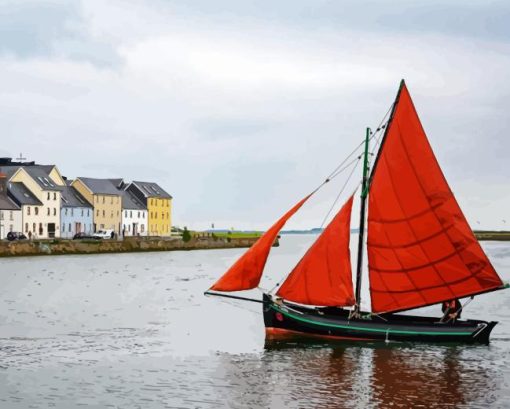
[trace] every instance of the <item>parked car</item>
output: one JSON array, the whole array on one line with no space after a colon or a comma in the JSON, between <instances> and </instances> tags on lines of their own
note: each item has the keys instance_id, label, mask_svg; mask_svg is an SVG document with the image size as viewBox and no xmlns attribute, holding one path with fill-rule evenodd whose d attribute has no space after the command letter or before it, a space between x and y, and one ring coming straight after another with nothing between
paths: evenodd
<instances>
[{"instance_id":1,"label":"parked car","mask_svg":"<svg viewBox=\"0 0 510 409\"><path fill-rule=\"evenodd\" d=\"M25 240L28 238L21 232L11 232L7 233L7 239L10 241L21 240Z\"/></svg>"},{"instance_id":2,"label":"parked car","mask_svg":"<svg viewBox=\"0 0 510 409\"><path fill-rule=\"evenodd\" d=\"M82 232L78 232L80 233L76 233L73 237L73 240L93 239L97 239L97 238L90 234L89 234Z\"/></svg>"},{"instance_id":3,"label":"parked car","mask_svg":"<svg viewBox=\"0 0 510 409\"><path fill-rule=\"evenodd\" d=\"M110 229L106 229L108 230L100 230L94 233L93 236L94 238L101 239L111 239L114 234L114 231Z\"/></svg>"}]
</instances>

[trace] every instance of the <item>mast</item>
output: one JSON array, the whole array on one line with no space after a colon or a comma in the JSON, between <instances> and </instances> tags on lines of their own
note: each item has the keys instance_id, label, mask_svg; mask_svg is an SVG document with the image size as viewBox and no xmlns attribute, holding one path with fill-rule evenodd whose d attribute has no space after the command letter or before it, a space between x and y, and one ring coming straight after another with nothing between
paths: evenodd
<instances>
[{"instance_id":1,"label":"mast","mask_svg":"<svg viewBox=\"0 0 510 409\"><path fill-rule=\"evenodd\" d=\"M371 132L370 128L366 128L366 135L364 147L364 156L363 175L361 195L360 217L359 234L358 251L356 281L356 294L355 292L356 301L355 312L359 312L361 303L361 284L362 272L363 250L365 223L366 205L366 201L368 194L369 169L368 160L368 155L369 141Z\"/></svg>"}]
</instances>

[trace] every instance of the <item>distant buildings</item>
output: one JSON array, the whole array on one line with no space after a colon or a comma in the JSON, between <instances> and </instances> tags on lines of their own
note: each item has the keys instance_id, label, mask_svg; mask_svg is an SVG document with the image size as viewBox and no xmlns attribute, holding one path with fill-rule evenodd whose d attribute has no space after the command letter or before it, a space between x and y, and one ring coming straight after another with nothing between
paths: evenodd
<instances>
[{"instance_id":1,"label":"distant buildings","mask_svg":"<svg viewBox=\"0 0 510 409\"><path fill-rule=\"evenodd\" d=\"M38 165L33 162L14 162L9 158L0 158L0 239L5 237L9 231L23 232L29 238L52 238L56 237L71 238L78 232L93 233L99 230L111 229L119 236L170 236L171 226L171 207L172 197L157 184L150 182L134 182L126 184L122 179L106 179L79 177L73 180L66 180L55 165Z\"/></svg>"}]
</instances>

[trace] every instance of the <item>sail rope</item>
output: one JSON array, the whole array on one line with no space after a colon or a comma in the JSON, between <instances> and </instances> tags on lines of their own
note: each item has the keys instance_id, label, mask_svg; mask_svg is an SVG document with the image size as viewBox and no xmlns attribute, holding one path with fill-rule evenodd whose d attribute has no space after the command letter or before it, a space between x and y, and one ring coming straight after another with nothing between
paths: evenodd
<instances>
[{"instance_id":1,"label":"sail rope","mask_svg":"<svg viewBox=\"0 0 510 409\"><path fill-rule=\"evenodd\" d=\"M354 172L357 168L359 163L360 163L362 156L359 156L356 161L355 164L352 169L346 180L331 206L324 218L320 226L320 229L322 229L331 213L336 205L339 199L344 191Z\"/></svg>"}]
</instances>

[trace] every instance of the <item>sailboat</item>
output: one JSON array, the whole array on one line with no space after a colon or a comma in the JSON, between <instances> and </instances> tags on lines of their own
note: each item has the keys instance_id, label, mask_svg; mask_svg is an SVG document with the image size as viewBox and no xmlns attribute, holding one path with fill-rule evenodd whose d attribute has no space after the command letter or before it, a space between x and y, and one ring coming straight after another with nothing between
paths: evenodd
<instances>
[{"instance_id":1,"label":"sailboat","mask_svg":"<svg viewBox=\"0 0 510 409\"><path fill-rule=\"evenodd\" d=\"M488 343L491 331L498 322L456 318L461 311L448 309L437 317L401 314L414 309L479 295L509 287L503 283L475 237L445 178L429 143L404 80L402 80L383 132L378 152L371 167L369 161L370 128L366 134L364 144L358 245L355 287L353 283L350 249L351 213L354 195L350 197L278 288L263 293L261 300L227 293L258 288L272 244L285 224L317 190L306 196L285 214L268 230L257 241L205 294L262 303L265 328L268 336L288 335L320 337L351 341L383 341ZM368 253L368 271L371 311L361 311L361 292L364 246Z\"/></svg>"}]
</instances>

